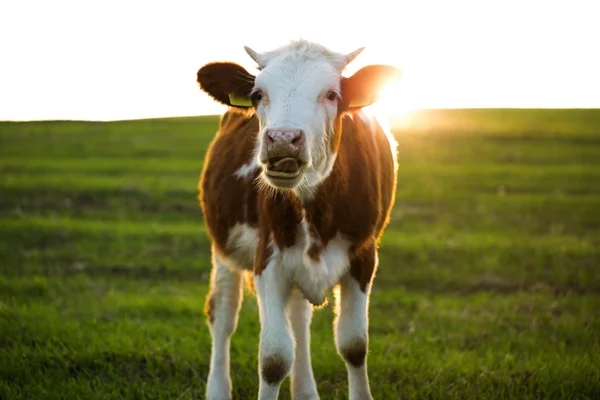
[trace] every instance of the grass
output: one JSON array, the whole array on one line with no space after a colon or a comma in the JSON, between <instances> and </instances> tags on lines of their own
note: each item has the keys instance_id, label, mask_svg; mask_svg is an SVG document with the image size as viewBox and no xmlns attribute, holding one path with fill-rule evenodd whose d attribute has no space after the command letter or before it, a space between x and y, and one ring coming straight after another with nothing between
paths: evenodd
<instances>
[{"instance_id":1,"label":"grass","mask_svg":"<svg viewBox=\"0 0 600 400\"><path fill-rule=\"evenodd\" d=\"M406 127L394 130L399 143L399 182L396 206L380 249L380 264L371 298L369 371L374 398L485 399L593 399L600 395L600 110L434 110L417 113ZM213 137L218 121L215 116L98 123L56 121L0 124L0 399L164 399L203 398L211 341L202 311L210 268L209 247L197 201L197 182L207 145ZM258 382L257 361L259 322L255 299L247 294L232 345L232 374L235 399L256 398ZM346 368L334 350L331 306L315 313L312 329L313 366L322 399L347 399ZM279 397L290 398L286 381Z\"/></svg>"}]
</instances>

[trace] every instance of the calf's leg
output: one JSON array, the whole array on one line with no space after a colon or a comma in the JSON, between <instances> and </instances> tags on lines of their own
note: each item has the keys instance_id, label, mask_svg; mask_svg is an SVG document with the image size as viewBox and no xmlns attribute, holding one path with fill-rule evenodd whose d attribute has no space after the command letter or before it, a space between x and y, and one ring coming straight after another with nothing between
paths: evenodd
<instances>
[{"instance_id":1,"label":"calf's leg","mask_svg":"<svg viewBox=\"0 0 600 400\"><path fill-rule=\"evenodd\" d=\"M351 263L351 270L342 280L339 286L334 291L336 300L334 325L335 333L335 341L338 352L345 362L347 369L350 400L357 400L372 399L367 372L368 326L368 308L371 277L377 263L377 256L374 246Z\"/></svg>"},{"instance_id":2,"label":"calf's leg","mask_svg":"<svg viewBox=\"0 0 600 400\"><path fill-rule=\"evenodd\" d=\"M312 315L312 307L309 302L305 299L299 290L294 290L290 296L287 307L287 311L288 319L292 329L295 341L295 355L290 374L291 382L290 388L292 399L297 400L319 399L315 381L311 364L310 343L310 326Z\"/></svg>"},{"instance_id":3,"label":"calf's leg","mask_svg":"<svg viewBox=\"0 0 600 400\"><path fill-rule=\"evenodd\" d=\"M285 313L286 304L290 293L290 283L283 277L282 270L275 259L270 260L260 274L255 274L254 279L259 307L261 329L259 351L259 400L277 399L281 383L289 373L294 359L294 343Z\"/></svg>"},{"instance_id":4,"label":"calf's leg","mask_svg":"<svg viewBox=\"0 0 600 400\"><path fill-rule=\"evenodd\" d=\"M243 296L243 285L242 272L231 269L223 263L213 249L212 254L212 267L210 283L210 291L206 299L205 309L212 340L210 367L207 383L206 398L210 400L231 399L230 358L230 339L237 326L238 316Z\"/></svg>"}]
</instances>

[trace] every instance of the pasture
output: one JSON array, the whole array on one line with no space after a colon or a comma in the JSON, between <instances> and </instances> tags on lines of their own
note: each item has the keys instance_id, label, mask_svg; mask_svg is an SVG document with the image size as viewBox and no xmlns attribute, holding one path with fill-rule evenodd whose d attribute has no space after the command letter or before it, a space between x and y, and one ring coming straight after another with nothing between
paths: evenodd
<instances>
[{"instance_id":1,"label":"pasture","mask_svg":"<svg viewBox=\"0 0 600 400\"><path fill-rule=\"evenodd\" d=\"M393 217L380 246L380 263L371 298L369 372L375 399L413 398L418 399L512 398L587 399L600 398L600 110L430 110L415 115L410 126L399 124L394 132L399 144L399 180ZM204 231L196 187L206 149L218 126L216 116L113 122L0 122L0 399L202 399L210 354L210 338L203 311L210 267L209 242ZM235 399L254 399L258 388L257 358L259 325L256 300L246 292L237 332L232 339L232 375ZM322 400L347 398L346 368L335 350L332 333L332 305L315 312L312 327L312 351L314 371ZM280 398L289 399L289 381L284 382Z\"/></svg>"}]
</instances>

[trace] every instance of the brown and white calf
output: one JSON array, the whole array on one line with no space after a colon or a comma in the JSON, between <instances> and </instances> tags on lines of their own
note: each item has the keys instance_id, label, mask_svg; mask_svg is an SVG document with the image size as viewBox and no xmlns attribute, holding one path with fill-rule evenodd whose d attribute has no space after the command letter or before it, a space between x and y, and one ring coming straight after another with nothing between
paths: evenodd
<instances>
[{"instance_id":1,"label":"brown and white calf","mask_svg":"<svg viewBox=\"0 0 600 400\"><path fill-rule=\"evenodd\" d=\"M347 367L350 399L371 399L366 363L368 336L368 303L371 284L378 263L377 250L378 241L387 223L394 200L396 181L395 142L376 121L360 109L376 101L378 90L400 72L393 67L378 65L365 66L349 78L341 73L363 48L346 55L335 53L320 45L300 40L270 52L258 53L249 48L245 50L258 65L259 73L255 77L237 64L225 62L208 63L198 71L197 78L201 88L218 101L230 106L220 121L219 130L209 149L200 183L200 200L212 245L211 289L206 304L212 347L207 389L207 399L231 398L231 389L229 353L231 336L236 328L242 296L244 270L251 271L260 311L259 380L259 399L276 399L283 378L290 374L292 398L318 398L310 357L310 325L313 305L323 305L327 291L334 288L336 317L334 323L336 346Z\"/></svg>"}]
</instances>

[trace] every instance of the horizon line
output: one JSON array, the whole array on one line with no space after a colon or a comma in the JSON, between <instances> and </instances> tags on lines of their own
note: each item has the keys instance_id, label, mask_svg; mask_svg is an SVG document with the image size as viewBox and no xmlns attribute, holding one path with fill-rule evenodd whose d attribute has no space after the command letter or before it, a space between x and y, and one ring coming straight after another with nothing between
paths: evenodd
<instances>
[{"instance_id":1,"label":"horizon line","mask_svg":"<svg viewBox=\"0 0 600 400\"><path fill-rule=\"evenodd\" d=\"M68 118L50 119L0 119L0 123L39 122L118 122L133 121L154 120L165 119L188 118L211 117L221 117L225 112L220 113L185 115L180 115L158 116L134 118L116 119L72 119ZM524 107L519 107L432 107L408 109L408 112L432 111L441 110L600 110L600 106L596 107ZM405 113L394 114L384 113L387 118L402 118Z\"/></svg>"}]
</instances>

